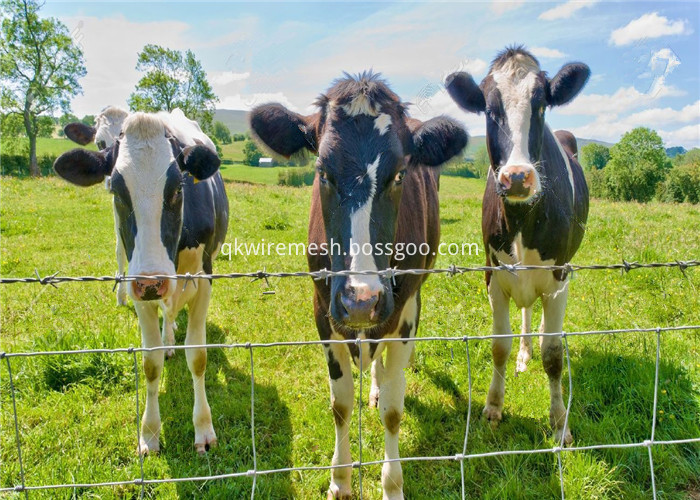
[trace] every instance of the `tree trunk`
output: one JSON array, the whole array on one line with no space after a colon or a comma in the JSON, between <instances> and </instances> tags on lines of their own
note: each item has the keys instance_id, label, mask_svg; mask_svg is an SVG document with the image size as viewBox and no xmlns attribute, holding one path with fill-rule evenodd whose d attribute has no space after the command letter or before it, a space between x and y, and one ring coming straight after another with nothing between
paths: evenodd
<instances>
[{"instance_id":1,"label":"tree trunk","mask_svg":"<svg viewBox=\"0 0 700 500\"><path fill-rule=\"evenodd\" d=\"M36 149L36 145L37 129L34 125L29 109L29 97L25 106L24 115L24 122L26 134L29 139L29 172L32 177L40 177L40 172L37 160Z\"/></svg>"}]
</instances>

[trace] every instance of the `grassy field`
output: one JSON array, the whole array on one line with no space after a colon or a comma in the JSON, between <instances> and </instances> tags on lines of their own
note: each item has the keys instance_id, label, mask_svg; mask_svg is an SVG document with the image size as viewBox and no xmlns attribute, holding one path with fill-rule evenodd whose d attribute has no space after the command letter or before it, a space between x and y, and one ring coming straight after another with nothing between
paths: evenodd
<instances>
[{"instance_id":1,"label":"grassy field","mask_svg":"<svg viewBox=\"0 0 700 500\"><path fill-rule=\"evenodd\" d=\"M128 480L140 476L136 447L133 357L126 355L76 355L12 359L26 481L30 485ZM31 180L0 179L1 274L7 276L45 275L58 271L63 275L111 275L116 271L112 214L109 196L101 186L81 190L54 178ZM201 458L194 453L191 380L182 351L166 363L161 391L161 453L143 460L146 478L174 478L245 471L253 468L250 434L250 375L248 351L211 349L207 371L207 390L220 446ZM334 435L325 361L319 346L255 350L255 430L258 469L329 465L333 450ZM569 337L574 400L570 422L576 445L640 442L650 437L656 334L627 334L612 336ZM141 342L133 307L117 307L111 283L67 283L55 287L30 284L0 286L2 351L24 351L136 346ZM688 269L686 278L677 270L637 270L625 275L613 271L579 272L571 284L566 331L700 324L699 271ZM402 456L454 455L462 450L468 403L466 354L463 343L419 343L414 367L407 371L407 397L400 444ZM700 257L700 209L689 205L612 203L595 200L586 237L575 262L667 261ZM208 318L208 342L261 342L318 339L312 316L312 282L307 278L271 279L272 296L262 281L226 280L216 281ZM496 431L480 419L491 373L489 341L473 341L469 343L474 388L468 453L553 447L548 420L548 390L537 347L527 372L514 378L515 347L508 370L504 420ZM310 190L228 182L231 215L227 241L305 242ZM700 437L700 333L685 331L662 334L657 440ZM650 498L652 487L646 448L563 453L566 498ZM557 461L551 453L474 459L464 462L468 498L555 498L560 495ZM454 277L432 276L424 286L420 336L490 334L490 310L481 273ZM445 177L441 187L442 239L447 242L480 242L480 199L483 186L479 181ZM700 445L654 446L657 489L668 499L699 498ZM460 498L459 461L404 463L405 494L410 499ZM330 473L316 471L259 476L255 495L260 498L324 498ZM250 495L252 478L147 486L147 498L243 498ZM12 486L20 483L6 366L0 366L0 487ZM305 269L305 257L218 257L214 272ZM137 498L139 488L131 486L33 492L31 498ZM363 461L383 459L383 431L377 411L366 408L362 413ZM380 466L363 467L363 498L381 498ZM438 266L483 264L484 256L440 257ZM351 428L353 459L358 460L357 407ZM187 314L178 317L177 343L183 343ZM143 409L145 386L142 374L139 393ZM513 329L519 331L518 315L513 307ZM354 472L354 491L359 493L358 474Z\"/></svg>"}]
</instances>

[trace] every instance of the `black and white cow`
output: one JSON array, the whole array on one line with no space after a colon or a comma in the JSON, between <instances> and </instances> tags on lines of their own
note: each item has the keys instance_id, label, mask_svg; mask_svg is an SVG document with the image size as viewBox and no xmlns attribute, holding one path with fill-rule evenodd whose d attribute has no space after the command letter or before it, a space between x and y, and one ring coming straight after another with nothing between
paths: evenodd
<instances>
[{"instance_id":1,"label":"black and white cow","mask_svg":"<svg viewBox=\"0 0 700 500\"><path fill-rule=\"evenodd\" d=\"M200 138L201 131L181 114L156 114L134 113L124 121L121 134L114 144L98 152L75 149L61 155L54 164L55 173L72 183L81 186L90 186L102 182L105 176L111 176L110 188L114 198L115 221L132 275L159 275L211 273L213 261L220 249L226 235L228 220L228 201L219 169L220 161L210 141L205 145ZM182 280L154 279L133 280L127 287L138 316L144 347L163 346L159 329L158 308L162 307L165 327L173 325L178 312L187 304L189 308L186 345L206 344L206 317L212 285L210 280L199 280L186 286ZM159 382L164 362L164 350L156 350L143 353L143 368L147 383L146 405L142 421L140 453L157 452L159 448L160 416L158 401ZM206 396L204 379L207 357L206 349L186 349L186 356L194 387L194 409L195 447L201 454L217 442Z\"/></svg>"},{"instance_id":2,"label":"black and white cow","mask_svg":"<svg viewBox=\"0 0 700 500\"><path fill-rule=\"evenodd\" d=\"M567 63L551 80L540 68L538 61L521 46L507 49L497 56L479 87L467 73L454 73L447 78L447 89L457 104L465 110L486 115L486 139L491 165L483 201L482 228L488 264L560 265L570 262L583 238L588 212L589 196L582 169L575 159L575 140L569 132L559 134L567 142L565 148L544 122L545 107L562 105L572 100L584 86L590 74L589 68L583 63ZM493 334L498 335L511 334L509 315L509 298L522 310L522 333L531 332L532 304L541 297L543 308L541 332L562 332L570 276L561 271L529 270L512 274L502 270L486 276L493 316ZM559 336L544 336L540 341L544 368L549 378L551 402L550 419L557 440L572 441L570 430L564 427L565 413L561 388L562 344ZM492 343L494 370L484 412L489 421L499 422L502 416L505 386L505 368L512 344L512 338L496 339ZM522 337L516 371L524 371L532 352L531 337Z\"/></svg>"},{"instance_id":3,"label":"black and white cow","mask_svg":"<svg viewBox=\"0 0 700 500\"><path fill-rule=\"evenodd\" d=\"M456 155L467 145L467 134L455 121L441 117L422 123L407 117L404 104L377 75L365 73L356 77L344 76L317 100L318 112L309 116L299 115L278 104L261 105L253 110L250 117L251 128L266 145L279 154L289 156L305 149L318 155L317 174L314 182L310 216L308 261L310 270L382 270L390 267L407 268L431 268L439 241L438 169L434 168ZM358 339L406 338L415 336L420 314L420 288L426 276L398 276L395 282L375 275L332 277L329 282L315 280L314 307L316 324L321 339ZM333 465L352 464L348 435L354 392L350 359L366 369L372 364L372 383L370 405L378 405L385 430L385 459L399 459L398 434L403 411L405 385L404 370L414 349L411 342L355 344L329 344L324 347L328 368L336 435ZM400 461L383 464L382 483L385 498L403 498L403 481ZM351 466L332 469L328 498L349 498L351 494ZM398 245L423 246L424 254L415 253L399 260ZM310 251L326 245L327 253ZM387 250L387 243L397 250L392 256ZM382 352L386 350L386 363L382 361Z\"/></svg>"},{"instance_id":4,"label":"black and white cow","mask_svg":"<svg viewBox=\"0 0 700 500\"><path fill-rule=\"evenodd\" d=\"M121 108L113 106L106 106L95 118L95 126L91 127L80 122L70 123L64 127L64 132L69 139L81 145L86 145L94 141L100 151L112 146L119 137L124 120L128 117L129 113ZM116 254L119 274L124 274L127 262L123 245L120 239L118 228L115 226L116 242ZM127 305L127 296L126 285L123 281L117 284L117 305Z\"/></svg>"}]
</instances>

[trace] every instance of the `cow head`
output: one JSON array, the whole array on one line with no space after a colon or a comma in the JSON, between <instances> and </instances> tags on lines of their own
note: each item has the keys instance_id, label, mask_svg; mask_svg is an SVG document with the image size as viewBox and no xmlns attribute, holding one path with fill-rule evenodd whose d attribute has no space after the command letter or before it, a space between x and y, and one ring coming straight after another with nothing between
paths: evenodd
<instances>
[{"instance_id":1,"label":"cow head","mask_svg":"<svg viewBox=\"0 0 700 500\"><path fill-rule=\"evenodd\" d=\"M64 131L67 137L82 146L94 141L98 149L102 150L112 146L119 137L123 123L129 114L125 111L117 107L109 106L102 110L100 114L95 117L95 128L79 122L70 123L64 127Z\"/></svg>"},{"instance_id":2,"label":"cow head","mask_svg":"<svg viewBox=\"0 0 700 500\"><path fill-rule=\"evenodd\" d=\"M217 171L220 161L215 152L203 145L186 147L173 137L158 116L144 113L135 113L127 118L123 125L123 134L110 147L97 152L77 148L61 155L54 164L55 172L67 181L80 186L90 186L103 181L104 177L110 175L116 226L124 245L131 275L154 275L175 274L178 244L182 227L183 205L183 186L208 178ZM176 283L172 280L141 279L132 282L128 289L133 301L169 299Z\"/></svg>"},{"instance_id":3,"label":"cow head","mask_svg":"<svg viewBox=\"0 0 700 500\"><path fill-rule=\"evenodd\" d=\"M390 268L391 253L377 250L394 241L403 186L407 171L419 165L438 166L456 155L467 145L467 134L457 123L447 118L435 118L424 123L409 119L400 100L376 74L364 73L355 77L345 75L317 100L318 112L309 116L298 115L279 104L267 104L255 108L250 115L251 128L259 139L278 154L289 156L305 149L318 155L314 188L319 193L332 270L375 271ZM394 306L391 281L374 275L331 278L331 318L337 328L355 329L375 326L382 323L391 315Z\"/></svg>"},{"instance_id":4,"label":"cow head","mask_svg":"<svg viewBox=\"0 0 700 500\"><path fill-rule=\"evenodd\" d=\"M542 189L539 169L545 126L545 107L562 105L572 100L584 86L590 74L588 66L582 63L565 64L551 80L540 68L538 61L528 52L521 47L507 48L493 61L489 73L478 87L469 73L460 72L449 75L446 80L448 92L458 105L465 110L476 113L485 112L487 146L498 193L511 203L531 201Z\"/></svg>"}]
</instances>

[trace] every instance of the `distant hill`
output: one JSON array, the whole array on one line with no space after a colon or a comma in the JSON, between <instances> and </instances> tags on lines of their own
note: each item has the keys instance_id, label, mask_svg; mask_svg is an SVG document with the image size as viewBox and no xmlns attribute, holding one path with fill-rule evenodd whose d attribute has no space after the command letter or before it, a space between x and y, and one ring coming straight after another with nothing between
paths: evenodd
<instances>
[{"instance_id":1,"label":"distant hill","mask_svg":"<svg viewBox=\"0 0 700 500\"><path fill-rule=\"evenodd\" d=\"M214 120L223 122L229 129L232 134L237 133L244 133L248 131L247 112L240 110L217 109L214 116Z\"/></svg>"},{"instance_id":2,"label":"distant hill","mask_svg":"<svg viewBox=\"0 0 700 500\"><path fill-rule=\"evenodd\" d=\"M680 146L676 146L674 147L666 148L666 153L669 158L673 158L678 155L681 155L687 153L687 151L684 147Z\"/></svg>"}]
</instances>

